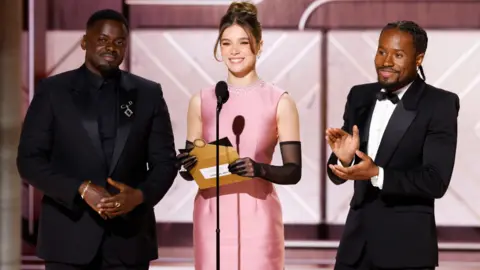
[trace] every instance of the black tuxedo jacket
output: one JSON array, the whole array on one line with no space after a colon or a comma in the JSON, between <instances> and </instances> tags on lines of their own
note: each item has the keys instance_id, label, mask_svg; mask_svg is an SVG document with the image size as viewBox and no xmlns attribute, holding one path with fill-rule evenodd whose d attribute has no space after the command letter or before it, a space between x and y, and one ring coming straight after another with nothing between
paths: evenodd
<instances>
[{"instance_id":1,"label":"black tuxedo jacket","mask_svg":"<svg viewBox=\"0 0 480 270\"><path fill-rule=\"evenodd\" d=\"M397 105L389 121L383 136L374 162L384 169L384 184L381 190L373 186L369 180L358 180L354 182L354 193L342 238L338 249L337 260L346 264L353 264L359 259L363 247L366 246L369 254L375 265L382 268L409 267L432 267L438 264L438 250L434 209L434 200L443 197L449 185L454 165L457 140L457 119L459 108L459 99L456 94L434 87L417 78L405 93L402 99ZM361 144L359 149L366 154L371 116L376 102L375 94L381 90L381 86L377 83L353 86L348 96L345 109L343 129L351 133L353 125L359 126ZM327 167L329 179L338 186L346 181L338 177ZM333 153L328 160L328 164L337 164L337 158ZM355 164L360 161L360 157L355 157Z\"/></svg>"},{"instance_id":2,"label":"black tuxedo jacket","mask_svg":"<svg viewBox=\"0 0 480 270\"><path fill-rule=\"evenodd\" d=\"M44 79L38 86L25 118L18 149L17 165L21 176L29 183L44 193L40 219L37 252L40 257L46 260L76 264L85 264L92 260L99 248L104 232L107 228L111 234L120 258L129 264L145 262L157 258L157 242L153 207L161 200L171 186L176 176L174 139L169 113L159 84L122 71L117 97L117 134L110 168L106 163L99 136L97 120L82 70L78 69ZM94 183L106 187L108 177L142 191L144 195L144 202L126 215L105 221L81 199L77 190L83 181L90 180ZM128 117L121 105L129 104L134 114Z\"/></svg>"}]
</instances>

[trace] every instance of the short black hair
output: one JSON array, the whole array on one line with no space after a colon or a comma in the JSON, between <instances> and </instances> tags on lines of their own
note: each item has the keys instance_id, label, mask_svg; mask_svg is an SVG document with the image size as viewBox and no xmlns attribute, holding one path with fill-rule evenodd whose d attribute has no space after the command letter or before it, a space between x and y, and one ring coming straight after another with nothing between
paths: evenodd
<instances>
[{"instance_id":1,"label":"short black hair","mask_svg":"<svg viewBox=\"0 0 480 270\"><path fill-rule=\"evenodd\" d=\"M92 14L88 20L86 25L87 29L89 29L94 26L95 23L102 20L112 20L117 21L125 25L125 26L128 32L129 30L129 26L126 18L120 13L114 10L110 9L105 9L97 11L96 12Z\"/></svg>"},{"instance_id":2,"label":"short black hair","mask_svg":"<svg viewBox=\"0 0 480 270\"><path fill-rule=\"evenodd\" d=\"M382 33L386 30L393 29L397 29L401 31L409 33L412 37L415 49L417 54L425 53L427 49L428 43L428 37L426 31L416 23L412 21L402 20L404 21L398 21L389 23L382 29ZM419 69L420 73L424 80L427 80L424 73L423 68L420 64Z\"/></svg>"}]
</instances>

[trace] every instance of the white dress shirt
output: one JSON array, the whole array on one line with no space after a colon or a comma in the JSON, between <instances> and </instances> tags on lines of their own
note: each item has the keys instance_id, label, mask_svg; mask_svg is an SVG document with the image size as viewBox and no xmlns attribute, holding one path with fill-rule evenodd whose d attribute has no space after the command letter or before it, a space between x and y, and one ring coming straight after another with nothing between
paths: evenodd
<instances>
[{"instance_id":1,"label":"white dress shirt","mask_svg":"<svg viewBox=\"0 0 480 270\"><path fill-rule=\"evenodd\" d=\"M374 160L375 160L376 155L385 130L388 123L395 109L397 104L393 104L388 98L383 100L378 100L376 101L370 124L368 140L367 149L367 155ZM379 174L371 178L372 185L382 190L384 181L384 172L382 167L379 167ZM411 84L411 83L404 87L394 92L398 96L399 100L401 100L406 91ZM339 160L338 162L339 165L343 166ZM352 165L356 161L352 160ZM383 88L381 91L386 92Z\"/></svg>"}]
</instances>

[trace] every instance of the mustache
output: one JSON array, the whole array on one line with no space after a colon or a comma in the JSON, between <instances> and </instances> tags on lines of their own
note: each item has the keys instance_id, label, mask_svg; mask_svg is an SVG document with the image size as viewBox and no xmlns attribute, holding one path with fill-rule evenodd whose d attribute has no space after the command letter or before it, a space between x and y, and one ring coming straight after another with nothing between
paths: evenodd
<instances>
[{"instance_id":1,"label":"mustache","mask_svg":"<svg viewBox=\"0 0 480 270\"><path fill-rule=\"evenodd\" d=\"M379 71L383 71L395 73L397 73L399 72L389 67L381 67L376 69Z\"/></svg>"}]
</instances>

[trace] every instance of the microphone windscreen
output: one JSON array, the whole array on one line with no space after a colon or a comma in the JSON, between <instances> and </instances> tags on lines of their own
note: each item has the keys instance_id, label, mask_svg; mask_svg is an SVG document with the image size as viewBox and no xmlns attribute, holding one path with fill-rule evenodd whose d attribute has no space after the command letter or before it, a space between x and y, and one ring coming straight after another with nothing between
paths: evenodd
<instances>
[{"instance_id":1,"label":"microphone windscreen","mask_svg":"<svg viewBox=\"0 0 480 270\"><path fill-rule=\"evenodd\" d=\"M232 130L234 134L234 135L238 136L241 135L244 129L245 125L245 118L241 115L237 115L234 119L232 126Z\"/></svg>"},{"instance_id":2,"label":"microphone windscreen","mask_svg":"<svg viewBox=\"0 0 480 270\"><path fill-rule=\"evenodd\" d=\"M221 102L222 104L226 103L229 97L228 85L227 84L225 81L219 81L216 85L215 90L215 94L217 98L217 101Z\"/></svg>"}]
</instances>

